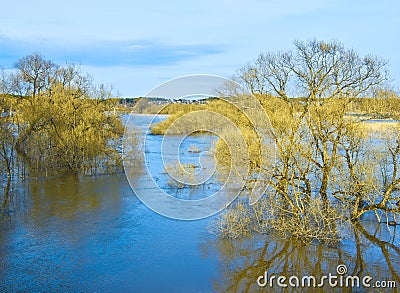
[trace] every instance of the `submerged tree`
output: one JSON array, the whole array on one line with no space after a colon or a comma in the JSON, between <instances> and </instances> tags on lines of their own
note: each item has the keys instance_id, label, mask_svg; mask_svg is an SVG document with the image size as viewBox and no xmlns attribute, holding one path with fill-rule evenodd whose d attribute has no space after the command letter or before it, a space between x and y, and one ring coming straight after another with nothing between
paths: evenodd
<instances>
[{"instance_id":1,"label":"submerged tree","mask_svg":"<svg viewBox=\"0 0 400 293\"><path fill-rule=\"evenodd\" d=\"M60 66L44 58L37 53L20 59L16 64L15 70L7 74L3 74L1 95L3 99L1 104L3 112L8 114L2 116L2 143L12 147L7 150L3 149L1 153L5 166L9 166L7 158L14 153L26 164L30 172L39 176L45 176L56 173L90 174L107 171L121 167L121 159L117 147L123 132L122 123L118 117L107 112L111 107L109 98L110 94L103 86L95 86L91 77L82 73L77 66L73 65Z\"/></svg>"},{"instance_id":2,"label":"submerged tree","mask_svg":"<svg viewBox=\"0 0 400 293\"><path fill-rule=\"evenodd\" d=\"M309 231L320 229L335 235L340 227L336 225L348 219L356 220L369 211L378 211L394 216L400 212L399 197L397 190L400 179L398 168L400 150L398 131L387 137L380 136L378 147L375 134L368 129L365 121L369 117L349 115L351 107L358 99L370 96L388 79L386 61L373 56L360 57L354 50L345 49L339 42L325 42L313 40L306 42L295 42L293 51L261 54L254 62L239 70L236 80L255 95L268 113L272 127L270 134L276 147L276 157L271 156L269 164L254 171L264 173L269 180L269 189L266 195L269 213L263 218L269 223L261 221L262 225L272 225L291 234L307 238L307 233L297 233L302 230ZM327 217L316 217L320 212ZM298 223L297 227L288 225L291 223ZM386 168L382 176L380 171ZM305 229L300 229L300 223Z\"/></svg>"}]
</instances>

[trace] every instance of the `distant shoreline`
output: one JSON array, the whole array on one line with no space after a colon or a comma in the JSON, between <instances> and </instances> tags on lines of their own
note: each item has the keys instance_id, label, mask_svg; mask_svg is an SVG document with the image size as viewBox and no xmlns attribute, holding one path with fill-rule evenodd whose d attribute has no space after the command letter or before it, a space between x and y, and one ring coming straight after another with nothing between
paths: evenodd
<instances>
[{"instance_id":1,"label":"distant shoreline","mask_svg":"<svg viewBox=\"0 0 400 293\"><path fill-rule=\"evenodd\" d=\"M131 112L133 113L129 113L129 115L144 116L155 116L167 118L167 117L171 115L169 114L145 114L135 113Z\"/></svg>"}]
</instances>

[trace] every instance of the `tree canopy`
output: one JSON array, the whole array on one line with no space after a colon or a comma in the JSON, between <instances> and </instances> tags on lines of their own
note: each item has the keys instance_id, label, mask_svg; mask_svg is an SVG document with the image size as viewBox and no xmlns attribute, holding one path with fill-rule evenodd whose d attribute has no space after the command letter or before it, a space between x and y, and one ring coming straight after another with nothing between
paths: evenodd
<instances>
[{"instance_id":1,"label":"tree canopy","mask_svg":"<svg viewBox=\"0 0 400 293\"><path fill-rule=\"evenodd\" d=\"M115 168L121 164L118 151L116 147L123 132L122 123L118 116L110 114L111 105L110 92L102 85L95 85L92 78L88 75L82 73L78 66L71 64L61 66L45 58L37 52L17 60L14 71L2 72L1 81L0 104L3 114L1 118L1 142L2 146L1 155L9 178L12 174L14 167L11 163L21 162L25 169L32 174L39 176L61 173L86 174L102 172Z\"/></svg>"}]
</instances>

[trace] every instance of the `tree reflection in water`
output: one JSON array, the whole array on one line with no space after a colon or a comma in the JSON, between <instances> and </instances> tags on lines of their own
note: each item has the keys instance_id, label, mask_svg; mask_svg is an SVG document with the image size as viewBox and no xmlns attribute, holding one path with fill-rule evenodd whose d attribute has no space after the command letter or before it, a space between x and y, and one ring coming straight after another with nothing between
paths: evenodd
<instances>
[{"instance_id":1,"label":"tree reflection in water","mask_svg":"<svg viewBox=\"0 0 400 293\"><path fill-rule=\"evenodd\" d=\"M44 180L28 180L24 182L12 182L6 185L3 193L0 192L0 223L8 222L15 224L21 224L20 221L39 227L46 226L50 218L57 218L66 222L77 221L79 217L83 217L88 213L96 214L105 210L110 214L118 214L121 207L121 194L125 194L125 188L129 191L129 186L125 185L124 177L116 175L114 176L73 176L58 177Z\"/></svg>"},{"instance_id":2,"label":"tree reflection in water","mask_svg":"<svg viewBox=\"0 0 400 293\"><path fill-rule=\"evenodd\" d=\"M10 193L11 182L10 177L6 182L5 187L4 185L4 190L2 194L0 192L0 197L2 200L1 206L0 209L0 221L11 220L11 214L13 211L9 208L11 199L11 191Z\"/></svg>"},{"instance_id":3,"label":"tree reflection in water","mask_svg":"<svg viewBox=\"0 0 400 293\"><path fill-rule=\"evenodd\" d=\"M310 245L306 245L299 241L293 240L286 240L270 234L266 238L260 234L251 238L231 240L218 238L204 243L203 249L206 254L211 253L211 247L215 247L220 260L219 265L219 273L213 284L214 290L218 292L346 292L366 292L368 288L331 288L326 281L324 288L293 288L289 286L285 289L278 287L275 279L273 288L267 286L261 289L257 284L257 278L266 271L268 275L285 276L297 276L300 280L304 276L314 275L318 281L321 276L330 274L338 275L336 271L338 265L343 264L349 269L345 276L359 276L360 280L365 276L372 276L371 286L377 281L396 281L396 287L400 286L400 232L393 229L389 230L385 225L368 222L362 224L354 224L352 238L335 247L315 243ZM392 292L397 289L371 289L367 292Z\"/></svg>"}]
</instances>

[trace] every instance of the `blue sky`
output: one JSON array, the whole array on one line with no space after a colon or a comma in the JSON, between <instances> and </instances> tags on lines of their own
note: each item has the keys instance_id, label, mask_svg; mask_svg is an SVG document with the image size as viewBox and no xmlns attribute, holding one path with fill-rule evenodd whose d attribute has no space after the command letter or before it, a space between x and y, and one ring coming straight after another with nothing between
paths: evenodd
<instances>
[{"instance_id":1,"label":"blue sky","mask_svg":"<svg viewBox=\"0 0 400 293\"><path fill-rule=\"evenodd\" d=\"M290 49L294 40L306 40L314 38L325 40L336 40L342 42L346 47L353 48L361 54L373 54L389 60L391 76L395 87L400 86L400 40L397 35L400 30L400 0L371 1L367 0L272 0L250 0L156 1L152 0L140 1L117 0L111 1L83 1L71 0L64 3L51 0L5 1L0 8L0 67L11 68L20 57L35 52L39 52L58 63L73 62L80 64L83 70L93 75L96 81L110 85L123 96L142 96L158 84L179 76L191 74L209 74L229 77L241 66L255 59L260 52Z\"/></svg>"}]
</instances>

